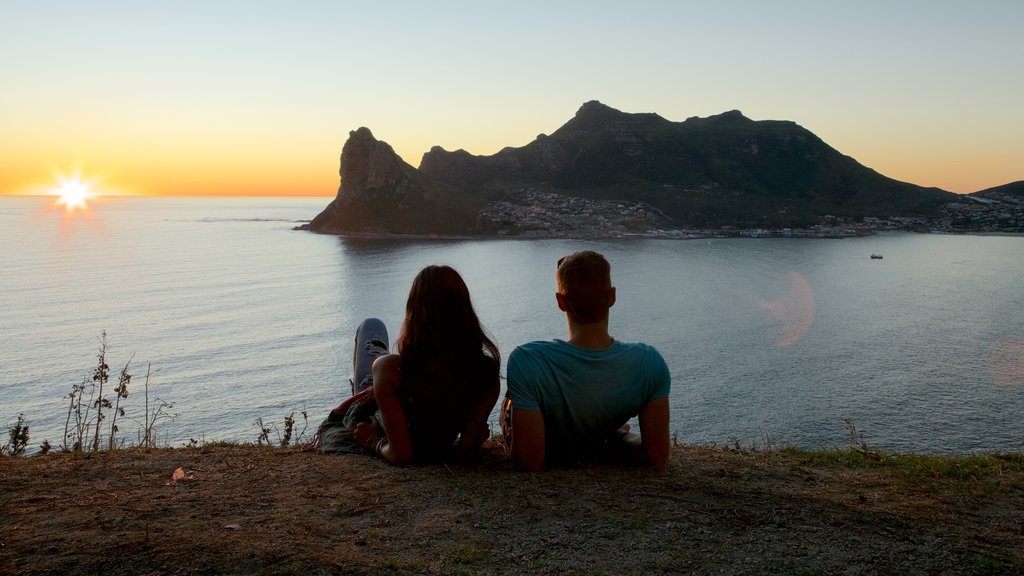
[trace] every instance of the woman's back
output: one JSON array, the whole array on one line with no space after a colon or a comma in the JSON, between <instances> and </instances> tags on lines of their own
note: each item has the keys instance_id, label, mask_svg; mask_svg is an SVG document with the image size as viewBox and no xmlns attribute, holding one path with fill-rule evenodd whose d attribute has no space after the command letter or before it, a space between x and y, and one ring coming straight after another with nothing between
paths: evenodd
<instances>
[{"instance_id":1,"label":"woman's back","mask_svg":"<svg viewBox=\"0 0 1024 576\"><path fill-rule=\"evenodd\" d=\"M491 395L498 382L498 361L484 352L479 343L476 353L466 353L457 359L435 359L423 365L417 365L415 357L409 358L402 356L402 382L399 394L405 409L415 460L422 462L443 460L450 456L457 438L477 416L478 408Z\"/></svg>"},{"instance_id":2,"label":"woman's back","mask_svg":"<svg viewBox=\"0 0 1024 576\"><path fill-rule=\"evenodd\" d=\"M356 426L356 433L361 445L370 446L391 463L424 462L446 458L453 453L459 458L470 458L476 454L489 432L487 420L499 394L499 375L500 357L497 347L484 331L473 308L468 289L460 275L449 266L427 266L414 279L407 301L405 317L396 345L398 353L378 358L373 365L373 388L386 438L376 437L375 426L362 432Z\"/></svg>"}]
</instances>

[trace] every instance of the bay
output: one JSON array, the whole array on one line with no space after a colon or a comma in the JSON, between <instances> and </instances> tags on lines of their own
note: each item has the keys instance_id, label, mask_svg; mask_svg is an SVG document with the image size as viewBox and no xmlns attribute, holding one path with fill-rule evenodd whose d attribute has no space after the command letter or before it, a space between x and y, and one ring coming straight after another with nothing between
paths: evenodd
<instances>
[{"instance_id":1,"label":"bay","mask_svg":"<svg viewBox=\"0 0 1024 576\"><path fill-rule=\"evenodd\" d=\"M369 239L322 236L292 229L324 208L328 198L109 198L93 200L88 211L68 214L46 198L0 197L0 422L5 428L24 412L35 445L45 439L58 446L63 436L69 390L92 372L100 332L108 333L110 365L116 372L131 358L132 386L121 436L135 443L144 409L142 387L150 366L149 396L174 403L175 420L157 423L158 439L171 446L196 441L256 441L256 418L280 425L287 414L308 414L308 434L332 406L347 396L354 326L365 316L381 317L396 336L411 279L426 264L451 264L465 277L479 314L506 357L517 343L565 336L565 323L554 302L554 271L556 259L576 249L597 249L610 259L619 299L612 311L612 333L618 340L650 342L663 353L673 375L671 428L681 442L830 448L849 445L845 420L851 420L871 447L897 452L960 453L1021 450L1024 445L1024 351L1023 237L887 234L838 240L768 239L652 240Z\"/></svg>"}]
</instances>

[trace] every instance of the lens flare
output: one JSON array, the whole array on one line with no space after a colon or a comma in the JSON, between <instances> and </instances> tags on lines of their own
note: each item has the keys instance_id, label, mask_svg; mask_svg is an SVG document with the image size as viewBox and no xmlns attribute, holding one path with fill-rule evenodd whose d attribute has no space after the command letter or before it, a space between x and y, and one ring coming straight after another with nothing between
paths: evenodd
<instances>
[{"instance_id":1,"label":"lens flare","mask_svg":"<svg viewBox=\"0 0 1024 576\"><path fill-rule=\"evenodd\" d=\"M815 299L813 290L807 280L799 272L790 272L787 277L788 290L780 297L773 300L760 302L759 307L769 311L778 322L779 332L774 344L776 347L783 348L793 345L803 337L812 325L815 309Z\"/></svg>"},{"instance_id":2,"label":"lens flare","mask_svg":"<svg viewBox=\"0 0 1024 576\"><path fill-rule=\"evenodd\" d=\"M1016 338L1008 337L1003 337L992 344L989 350L988 361L988 370L993 382L999 386L1008 388L1017 386L1024 382L1024 342Z\"/></svg>"},{"instance_id":3,"label":"lens flare","mask_svg":"<svg viewBox=\"0 0 1024 576\"><path fill-rule=\"evenodd\" d=\"M94 179L87 180L83 181L77 171L66 177L61 174L56 174L58 184L50 190L52 193L58 196L57 203L64 206L67 212L73 212L79 209L87 209L87 205L86 201L94 196L92 188L95 183Z\"/></svg>"}]
</instances>

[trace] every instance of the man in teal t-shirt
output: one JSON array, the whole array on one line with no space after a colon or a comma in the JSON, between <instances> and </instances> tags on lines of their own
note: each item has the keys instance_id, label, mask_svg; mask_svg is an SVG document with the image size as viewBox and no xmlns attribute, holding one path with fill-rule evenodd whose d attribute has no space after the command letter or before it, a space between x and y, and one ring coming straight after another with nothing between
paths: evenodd
<instances>
[{"instance_id":1,"label":"man in teal t-shirt","mask_svg":"<svg viewBox=\"0 0 1024 576\"><path fill-rule=\"evenodd\" d=\"M608 451L623 449L641 462L661 467L667 462L669 447L669 406L670 374L662 357L652 346L639 343L626 344L614 340L608 333L608 314L616 295L610 279L610 265L599 253L580 250L560 260L556 277L558 289L556 297L559 308L566 313L569 335L568 340L530 342L515 349L509 357L506 409L511 405L511 415L502 419L510 423L513 458L523 468L535 470L547 463L566 463L595 458ZM626 434L623 427L632 416L639 416L641 435Z\"/></svg>"}]
</instances>

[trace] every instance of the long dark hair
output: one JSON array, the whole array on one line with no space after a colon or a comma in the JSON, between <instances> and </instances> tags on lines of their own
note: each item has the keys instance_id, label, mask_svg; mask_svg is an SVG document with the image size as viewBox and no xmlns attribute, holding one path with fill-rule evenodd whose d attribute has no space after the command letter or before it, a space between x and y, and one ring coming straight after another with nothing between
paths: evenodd
<instances>
[{"instance_id":1,"label":"long dark hair","mask_svg":"<svg viewBox=\"0 0 1024 576\"><path fill-rule=\"evenodd\" d=\"M481 325L473 307L468 288L460 275L451 266L439 265L430 265L421 270L413 281L407 301L404 322L396 343L399 353L417 355L423 352L435 357L456 357L472 350L483 351L494 360L501 360L498 349Z\"/></svg>"},{"instance_id":2,"label":"long dark hair","mask_svg":"<svg viewBox=\"0 0 1024 576\"><path fill-rule=\"evenodd\" d=\"M405 318L395 346L401 356L402 372L400 394L407 409L414 440L433 438L442 443L444 436L451 435L450 442L468 417L468 412L496 382L501 357L497 347L481 325L472 305L468 288L460 275L450 266L432 265L421 270L414 280L407 300Z\"/></svg>"}]
</instances>

